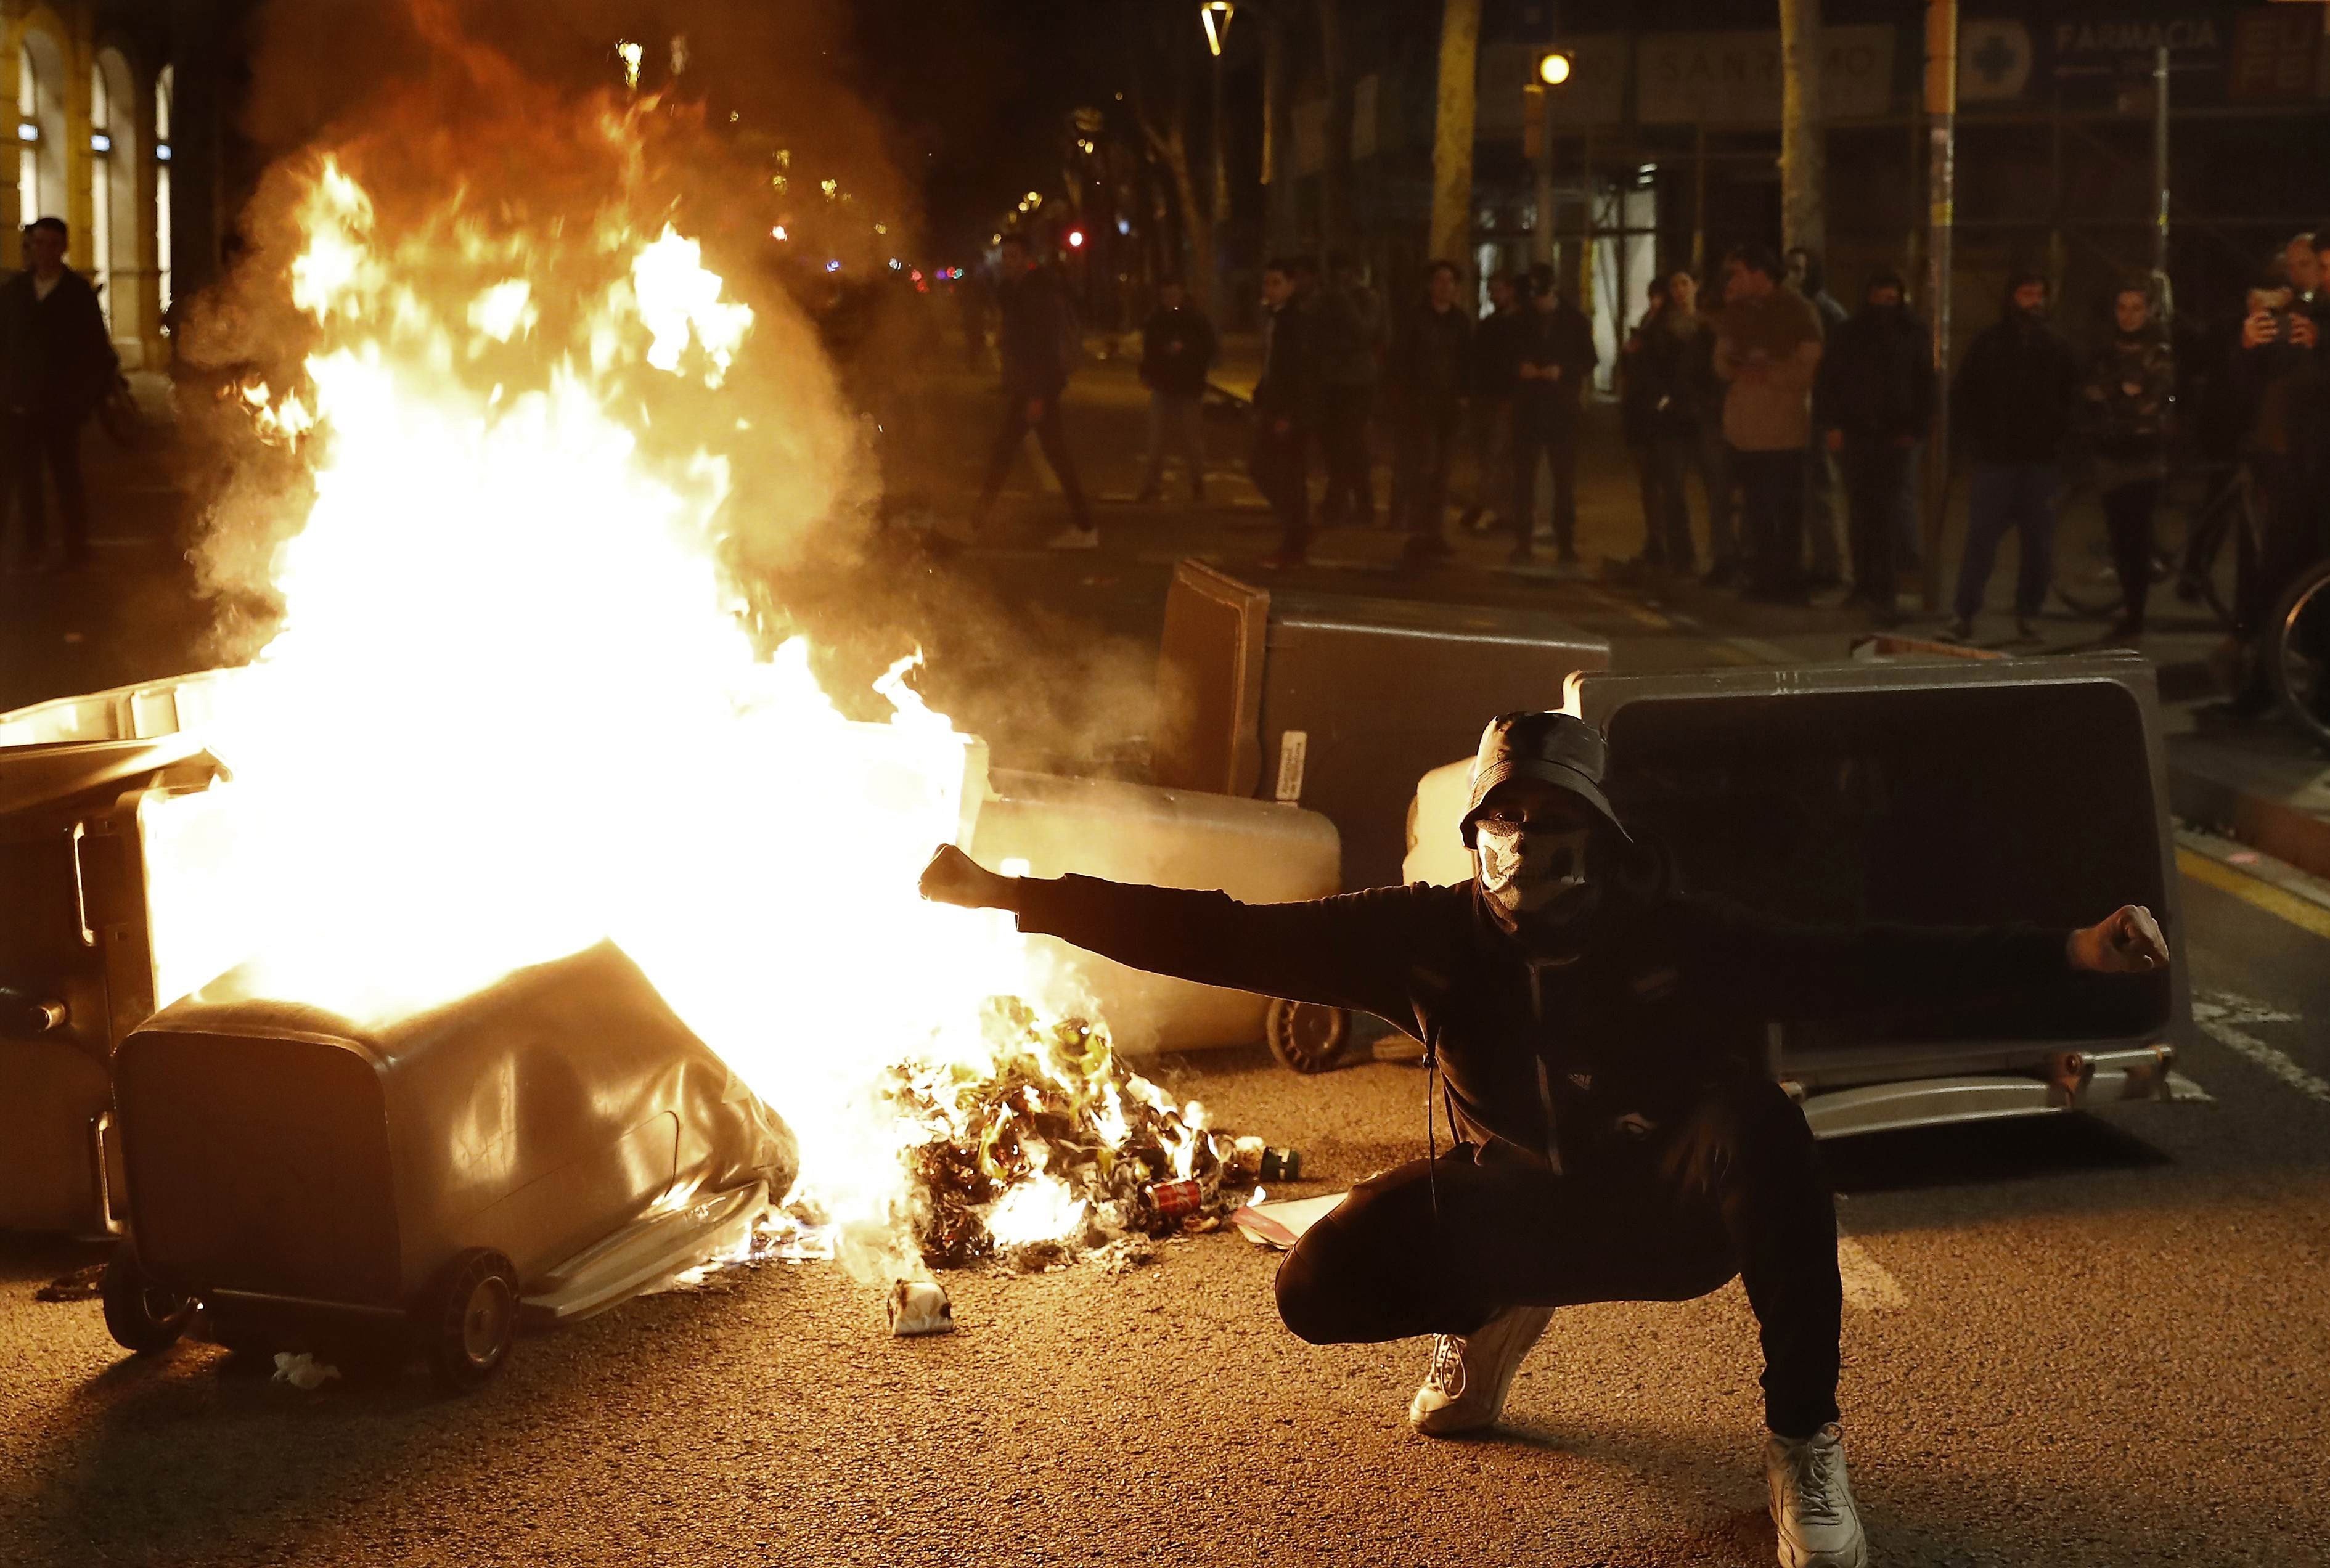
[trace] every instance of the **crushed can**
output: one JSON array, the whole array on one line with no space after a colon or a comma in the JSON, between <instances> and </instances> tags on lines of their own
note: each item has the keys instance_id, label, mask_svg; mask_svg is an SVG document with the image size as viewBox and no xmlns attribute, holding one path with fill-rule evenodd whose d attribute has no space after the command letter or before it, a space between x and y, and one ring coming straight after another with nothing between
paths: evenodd
<instances>
[{"instance_id":1,"label":"crushed can","mask_svg":"<svg viewBox=\"0 0 2330 1568\"><path fill-rule=\"evenodd\" d=\"M1261 1156L1259 1167L1259 1178L1264 1181L1301 1179L1302 1158L1299 1150L1284 1148L1265 1148Z\"/></svg>"},{"instance_id":2,"label":"crushed can","mask_svg":"<svg viewBox=\"0 0 2330 1568\"><path fill-rule=\"evenodd\" d=\"M1197 1213L1202 1204L1203 1194L1201 1184L1192 1177L1152 1184L1148 1194L1160 1217L1168 1220L1175 1220Z\"/></svg>"}]
</instances>

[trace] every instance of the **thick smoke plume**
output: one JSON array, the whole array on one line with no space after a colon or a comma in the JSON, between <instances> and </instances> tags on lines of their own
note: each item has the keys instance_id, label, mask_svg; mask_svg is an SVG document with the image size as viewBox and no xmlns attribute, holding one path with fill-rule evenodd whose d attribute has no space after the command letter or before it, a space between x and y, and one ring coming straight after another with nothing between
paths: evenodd
<instances>
[{"instance_id":1,"label":"thick smoke plume","mask_svg":"<svg viewBox=\"0 0 2330 1568\"><path fill-rule=\"evenodd\" d=\"M223 607L217 653L231 660L251 655L270 631L276 551L305 514L304 465L252 442L242 386L296 387L320 328L295 300L304 203L327 157L365 190L378 234L401 237L411 276L396 279L424 298L488 288L513 268L507 247L526 238L544 340L607 283L623 258L592 240L592 229L621 217L650 231L665 222L703 244L706 261L754 315L753 329L718 398L680 410L659 390L650 439L676 461L709 449L728 466L727 555L757 577L848 556L870 511L874 479L862 424L847 407L800 296L795 255L835 256L857 268L911 231L914 212L869 115L836 84L841 25L815 6L460 4L449 0L317 5L285 2L262 15L246 129L272 159L237 227L240 253L225 280L195 301L180 340L181 360L221 394L200 425L217 472L199 563ZM473 380L529 374L516 354L507 362L449 365L449 373ZM623 42L639 45L636 85L627 82ZM796 239L790 250L770 237L780 221Z\"/></svg>"}]
</instances>

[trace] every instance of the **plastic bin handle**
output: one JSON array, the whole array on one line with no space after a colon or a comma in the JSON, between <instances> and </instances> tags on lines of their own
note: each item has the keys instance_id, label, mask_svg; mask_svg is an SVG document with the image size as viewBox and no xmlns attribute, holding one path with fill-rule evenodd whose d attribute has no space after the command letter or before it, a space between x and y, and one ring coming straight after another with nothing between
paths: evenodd
<instances>
[{"instance_id":1,"label":"plastic bin handle","mask_svg":"<svg viewBox=\"0 0 2330 1568\"><path fill-rule=\"evenodd\" d=\"M76 903L76 914L81 940L86 947L93 948L98 945L98 937L88 918L86 890L80 847L86 835L86 822L77 821L72 826L70 836Z\"/></svg>"}]
</instances>

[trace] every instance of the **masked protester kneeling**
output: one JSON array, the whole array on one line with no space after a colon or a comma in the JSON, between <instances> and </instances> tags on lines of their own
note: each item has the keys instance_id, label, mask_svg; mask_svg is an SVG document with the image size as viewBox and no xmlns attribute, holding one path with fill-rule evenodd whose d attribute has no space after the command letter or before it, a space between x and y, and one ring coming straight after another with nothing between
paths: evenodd
<instances>
[{"instance_id":1,"label":"masked protester kneeling","mask_svg":"<svg viewBox=\"0 0 2330 1568\"><path fill-rule=\"evenodd\" d=\"M1463 832L1477 867L1470 885L1388 887L1308 902L1246 906L1218 893L994 875L952 847L941 849L923 878L926 898L1013 912L1022 931L1046 933L1154 973L1378 1015L1421 1039L1444 1079L1455 1147L1364 1181L1287 1256L1275 1281L1278 1310L1293 1333L1318 1344L1438 1337L1408 1416L1419 1431L1442 1436L1493 1425L1519 1365L1558 1308L1597 1301L1691 1299L1741 1277L1761 1328L1769 1497L1783 1564L1863 1564L1867 1553L1842 1453L1837 1393L1842 1296L1833 1203L1804 1116L1763 1069L1765 1020L1861 1009L1892 998L2064 984L2075 970L2144 973L2169 961L2157 925L2136 905L2083 930L1804 926L1682 892L1619 821L1603 789L1606 749L1597 730L1564 713L1511 713L1491 722L1479 746Z\"/></svg>"}]
</instances>

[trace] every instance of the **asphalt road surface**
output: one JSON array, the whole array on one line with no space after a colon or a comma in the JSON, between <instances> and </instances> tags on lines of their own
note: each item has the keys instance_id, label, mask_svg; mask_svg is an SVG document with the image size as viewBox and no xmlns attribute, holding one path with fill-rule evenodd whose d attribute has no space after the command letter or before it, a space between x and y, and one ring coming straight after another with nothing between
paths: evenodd
<instances>
[{"instance_id":1,"label":"asphalt road surface","mask_svg":"<svg viewBox=\"0 0 2330 1568\"><path fill-rule=\"evenodd\" d=\"M126 1358L107 1337L95 1303L37 1304L33 1289L90 1255L58 1243L0 1247L0 1561L10 1564L953 1563L1751 1564L1771 1560L1760 1483L1754 1325L1737 1285L1684 1306L1608 1306L1563 1311L1517 1383L1502 1433L1454 1443L1415 1437L1402 1420L1422 1346L1307 1347L1278 1328L1267 1293L1274 1257L1228 1233L1172 1243L1145 1270L951 1278L959 1331L903 1342L885 1332L878 1293L827 1265L765 1265L523 1342L504 1376L468 1399L439 1398L417 1371L397 1384L295 1391L195 1343L150 1363ZM2275 898L2242 874L2208 864L2185 879L2190 963L2204 1020L2182 1063L2212 1100L1829 1145L1847 1240L1845 1431L1877 1561L1902 1564L2313 1563L2330 1560L2330 1255L2325 1135L2330 1135L2330 910ZM1420 1141L1422 1081L1415 1068L1379 1063L1301 1081L1257 1057L1215 1054L1169 1069L1226 1123L1301 1145L1323 1192L1410 1154Z\"/></svg>"}]
</instances>

